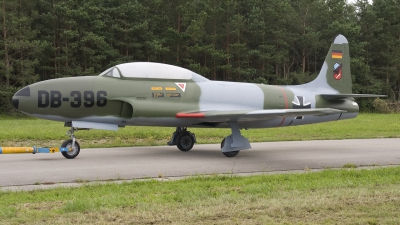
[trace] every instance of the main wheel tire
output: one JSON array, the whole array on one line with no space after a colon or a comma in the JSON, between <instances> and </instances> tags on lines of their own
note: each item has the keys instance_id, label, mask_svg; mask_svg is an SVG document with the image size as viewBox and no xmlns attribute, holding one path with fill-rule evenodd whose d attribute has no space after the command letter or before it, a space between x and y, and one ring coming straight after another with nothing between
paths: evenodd
<instances>
[{"instance_id":1,"label":"main wheel tire","mask_svg":"<svg viewBox=\"0 0 400 225\"><path fill-rule=\"evenodd\" d=\"M229 152L221 152L227 157L233 157L237 155L240 151L233 151ZM225 143L225 138L224 138L221 143L221 149L224 147Z\"/></svg>"},{"instance_id":2,"label":"main wheel tire","mask_svg":"<svg viewBox=\"0 0 400 225\"><path fill-rule=\"evenodd\" d=\"M183 132L182 135L181 133L177 139L177 146L179 150L184 151L189 151L193 148L194 144L194 138L192 134L188 132Z\"/></svg>"},{"instance_id":3,"label":"main wheel tire","mask_svg":"<svg viewBox=\"0 0 400 225\"><path fill-rule=\"evenodd\" d=\"M227 157L234 157L241 151L232 151L230 152L221 152Z\"/></svg>"},{"instance_id":4,"label":"main wheel tire","mask_svg":"<svg viewBox=\"0 0 400 225\"><path fill-rule=\"evenodd\" d=\"M64 157L68 159L72 159L78 156L80 152L80 146L78 142L76 140L74 146L74 147L72 151L61 152ZM72 144L73 140L69 139L69 140L64 141L61 147L68 148L72 148Z\"/></svg>"}]
</instances>

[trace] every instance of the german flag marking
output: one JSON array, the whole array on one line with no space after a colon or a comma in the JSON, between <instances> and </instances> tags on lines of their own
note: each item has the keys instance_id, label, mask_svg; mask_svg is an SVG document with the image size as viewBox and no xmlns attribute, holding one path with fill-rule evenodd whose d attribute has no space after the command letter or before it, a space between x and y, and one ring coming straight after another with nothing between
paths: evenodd
<instances>
[{"instance_id":1,"label":"german flag marking","mask_svg":"<svg viewBox=\"0 0 400 225\"><path fill-rule=\"evenodd\" d=\"M343 55L341 50L332 50L332 58L337 59L342 59Z\"/></svg>"}]
</instances>

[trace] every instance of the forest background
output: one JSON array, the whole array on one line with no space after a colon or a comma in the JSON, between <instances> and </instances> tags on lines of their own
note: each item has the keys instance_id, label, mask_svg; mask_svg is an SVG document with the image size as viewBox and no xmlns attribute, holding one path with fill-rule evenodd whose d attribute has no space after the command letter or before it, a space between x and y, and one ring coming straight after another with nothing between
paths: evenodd
<instances>
[{"instance_id":1,"label":"forest background","mask_svg":"<svg viewBox=\"0 0 400 225\"><path fill-rule=\"evenodd\" d=\"M277 85L298 84L308 82L315 78L319 71L332 41L337 34L344 34L350 42L351 62L354 93L389 94L388 104L398 104L400 97L400 0L357 0L350 3L344 0L167 0L1 0L0 77L0 113L11 114L15 112L10 102L13 94L21 87L38 81L61 77L95 75L114 65L126 62L143 61L160 62L184 67L213 80L251 82ZM371 99L358 100L362 110L369 111L373 110Z\"/></svg>"}]
</instances>

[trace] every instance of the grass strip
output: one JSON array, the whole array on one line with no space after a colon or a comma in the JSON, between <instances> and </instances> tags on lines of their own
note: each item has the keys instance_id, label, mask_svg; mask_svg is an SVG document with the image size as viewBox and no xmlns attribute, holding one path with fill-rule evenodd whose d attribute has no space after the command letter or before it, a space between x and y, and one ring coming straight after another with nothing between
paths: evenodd
<instances>
[{"instance_id":1,"label":"grass strip","mask_svg":"<svg viewBox=\"0 0 400 225\"><path fill-rule=\"evenodd\" d=\"M357 170L355 169L325 170L321 172L307 172L303 174L289 174L259 175L247 177L229 176L194 177L176 181L136 181L120 184L88 185L77 188L61 188L43 191L17 192L0 192L0 224L246 224L400 224L400 167Z\"/></svg>"},{"instance_id":2,"label":"grass strip","mask_svg":"<svg viewBox=\"0 0 400 225\"><path fill-rule=\"evenodd\" d=\"M400 114L361 114L356 119L300 126L276 128L272 129L251 129L247 131L242 131L242 134L252 142L285 141L312 140L343 139L368 138L389 138L400 137ZM31 118L21 118L17 119L4 116L0 118L0 146L48 146L55 147L60 146L63 141L68 138L65 134L68 128L63 127L63 123ZM106 147L149 146L166 145L175 129L162 127L130 127L121 128L118 132L97 130L83 131L76 132L77 139L83 148ZM189 130L195 133L199 144L212 143L220 143L224 137L230 134L230 129L200 128L190 128Z\"/></svg>"}]
</instances>

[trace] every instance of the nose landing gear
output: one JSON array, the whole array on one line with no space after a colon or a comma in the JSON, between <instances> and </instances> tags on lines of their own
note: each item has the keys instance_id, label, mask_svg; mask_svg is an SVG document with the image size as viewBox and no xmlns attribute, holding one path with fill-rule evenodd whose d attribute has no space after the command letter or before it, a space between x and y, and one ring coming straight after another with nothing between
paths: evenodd
<instances>
[{"instance_id":1,"label":"nose landing gear","mask_svg":"<svg viewBox=\"0 0 400 225\"><path fill-rule=\"evenodd\" d=\"M63 147L70 148L71 150L69 151L61 152L64 157L68 159L72 159L78 156L80 152L80 146L75 137L74 132L78 130L78 129L71 126L71 128L67 133L66 135L68 135L72 138L62 142L64 143L60 146Z\"/></svg>"}]
</instances>

